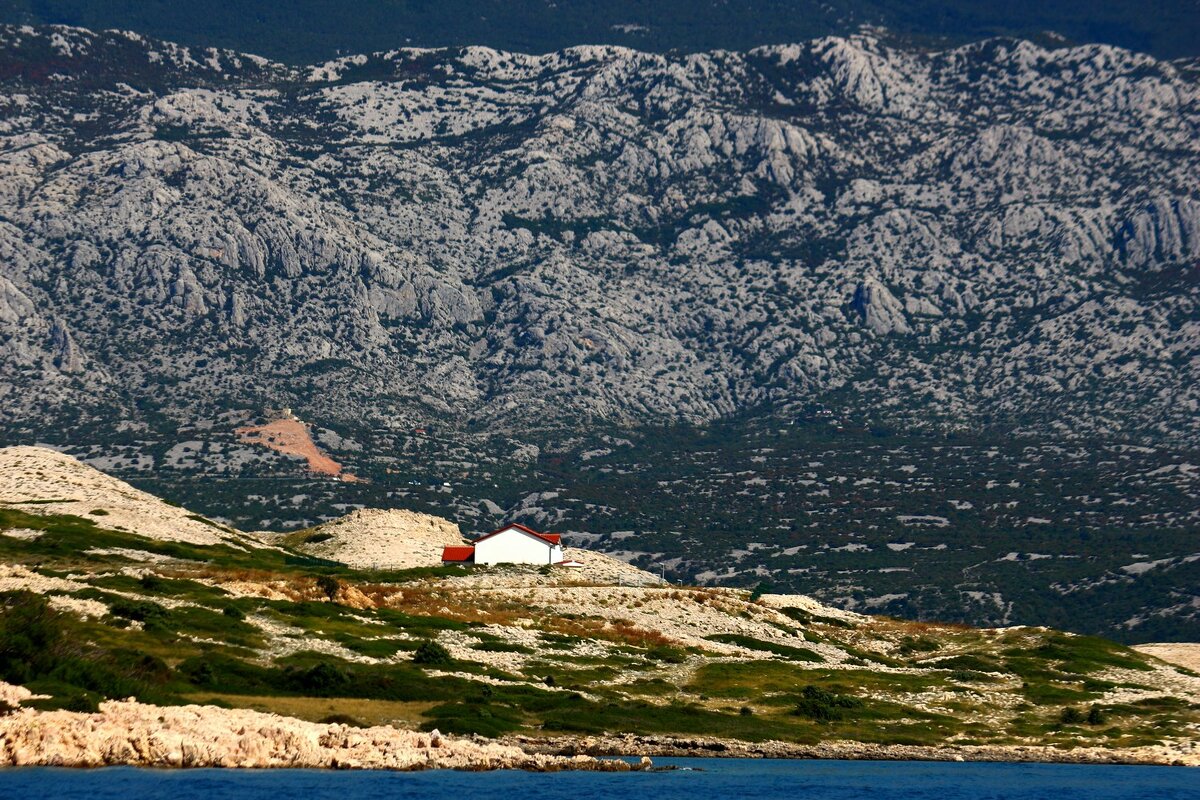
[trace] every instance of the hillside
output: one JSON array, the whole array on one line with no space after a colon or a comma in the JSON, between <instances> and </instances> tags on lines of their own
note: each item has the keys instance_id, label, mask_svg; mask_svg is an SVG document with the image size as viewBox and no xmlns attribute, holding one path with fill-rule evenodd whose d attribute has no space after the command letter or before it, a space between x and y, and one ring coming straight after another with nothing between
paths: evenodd
<instances>
[{"instance_id":1,"label":"hillside","mask_svg":"<svg viewBox=\"0 0 1200 800\"><path fill-rule=\"evenodd\" d=\"M577 542L679 580L804 592L841 607L979 624L1047 622L1139 642L1198 636L1194 532L1199 518L1197 264L1200 253L1196 68L1108 45L1063 46L1004 38L934 49L880 35L829 37L784 45L684 54L588 45L535 56L480 47L384 50L301 67L121 33L6 26L0 41L0 444L50 442L133 483L244 529L307 529L359 507L403 506L456 520L472 534L514 518L571 532ZM368 484L314 480L288 458L234 435L277 407L293 407L310 426L314 448Z\"/></svg>"},{"instance_id":2,"label":"hillside","mask_svg":"<svg viewBox=\"0 0 1200 800\"><path fill-rule=\"evenodd\" d=\"M355 568L400 569L441 566L441 554L443 546L464 544L465 540L457 525L442 518L400 510L359 509L332 521L284 536L282 541L297 549L315 556L335 560Z\"/></svg>"},{"instance_id":3,"label":"hillside","mask_svg":"<svg viewBox=\"0 0 1200 800\"><path fill-rule=\"evenodd\" d=\"M139 536L161 541L173 541L204 546L227 544L241 547L247 542L240 533L133 487L69 456L45 447L0 447L0 505L39 517L56 518L66 515L78 518L86 524L96 524L110 530L136 532Z\"/></svg>"},{"instance_id":4,"label":"hillside","mask_svg":"<svg viewBox=\"0 0 1200 800\"><path fill-rule=\"evenodd\" d=\"M643 737L645 750L674 752L699 740L785 752L894 758L905 752L943 757L1200 763L1200 679L1194 673L1108 641L1037 628L978 629L915 623L843 612L793 594L753 597L745 591L607 580L601 573L531 567L356 569L289 550L192 543L106 528L103 521L60 513L30 513L27 501L0 503L0 553L6 565L0 607L0 680L21 684L40 697L19 696L22 706L86 711L106 697L169 705L198 703L280 714L313 722L380 725L507 738L529 751L568 752L626 734ZM255 744L221 729L252 718L188 708L170 719L251 758L273 758L270 743ZM347 732L255 718L272 730L345 738ZM154 716L140 707L106 704L103 725ZM395 521L393 514L357 514L354 538L371 537L370 520ZM358 737L359 757L393 735L377 728ZM27 737L30 718L23 712L0 722ZM219 747L195 763L221 763ZM436 545L426 529L413 540ZM394 527L381 531L386 542L399 536Z\"/></svg>"}]
</instances>

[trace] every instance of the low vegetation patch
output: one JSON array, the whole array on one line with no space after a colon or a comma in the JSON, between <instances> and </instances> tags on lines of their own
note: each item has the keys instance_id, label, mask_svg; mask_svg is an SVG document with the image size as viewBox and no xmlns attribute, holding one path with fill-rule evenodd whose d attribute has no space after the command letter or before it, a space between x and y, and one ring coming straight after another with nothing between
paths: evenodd
<instances>
[{"instance_id":1,"label":"low vegetation patch","mask_svg":"<svg viewBox=\"0 0 1200 800\"><path fill-rule=\"evenodd\" d=\"M818 686L809 685L803 688L800 699L792 713L810 719L821 722L841 721L850 711L862 708L863 702L857 698L833 692Z\"/></svg>"},{"instance_id":2,"label":"low vegetation patch","mask_svg":"<svg viewBox=\"0 0 1200 800\"><path fill-rule=\"evenodd\" d=\"M811 650L758 639L740 634L717 634L704 637L710 641L731 644L753 650L771 653L793 661L799 661L819 663L825 661L822 657Z\"/></svg>"}]
</instances>

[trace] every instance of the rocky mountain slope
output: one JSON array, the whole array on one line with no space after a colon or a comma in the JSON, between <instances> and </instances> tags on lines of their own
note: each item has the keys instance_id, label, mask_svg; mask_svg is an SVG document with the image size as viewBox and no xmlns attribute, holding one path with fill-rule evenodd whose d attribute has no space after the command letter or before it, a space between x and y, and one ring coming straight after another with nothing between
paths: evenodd
<instances>
[{"instance_id":1,"label":"rocky mountain slope","mask_svg":"<svg viewBox=\"0 0 1200 800\"><path fill-rule=\"evenodd\" d=\"M1020 427L1197 441L1196 258L1200 251L1196 74L1192 68L1101 45L1049 50L1022 41L994 40L943 52L894 49L866 36L673 58L610 47L580 47L539 57L475 48L355 56L298 70L227 52L190 50L125 34L8 27L0 35L3 88L0 314L4 343L2 404L14 427L128 418L135 428L155 418L279 403L363 425L442 414L477 425L570 425L581 419L702 421L753 407L781 408L848 386L878 417L923 424L1019 423Z\"/></svg>"},{"instance_id":2,"label":"rocky mountain slope","mask_svg":"<svg viewBox=\"0 0 1200 800\"><path fill-rule=\"evenodd\" d=\"M361 570L291 550L183 542L67 513L30 513L28 502L0 504L0 697L23 708L0 718L0 762L15 764L296 765L565 767L565 762L403 731L415 729L503 737L532 752L626 752L635 734L652 754L693 748L834 757L914 757L1199 763L1200 680L1195 673L1105 640L1028 627L984 629L910 622L837 610L800 595L755 595L743 590L631 583L596 571L512 566ZM93 502L115 506L117 495Z\"/></svg>"}]
</instances>

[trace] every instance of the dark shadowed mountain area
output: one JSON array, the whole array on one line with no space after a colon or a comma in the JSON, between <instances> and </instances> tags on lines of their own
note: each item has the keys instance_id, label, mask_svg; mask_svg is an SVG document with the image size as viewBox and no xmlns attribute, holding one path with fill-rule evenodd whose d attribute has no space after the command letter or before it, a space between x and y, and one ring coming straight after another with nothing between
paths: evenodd
<instances>
[{"instance_id":1,"label":"dark shadowed mountain area","mask_svg":"<svg viewBox=\"0 0 1200 800\"><path fill-rule=\"evenodd\" d=\"M1100 42L1171 58L1200 55L1200 10L1194 0L1015 0L1000 3L983 0L597 0L445 0L367 0L347 4L338 0L242 0L197 0L193 2L130 0L0 0L0 22L75 25L94 29L121 28L197 46L216 46L254 53L291 63L310 63L344 54L396 48L480 45L511 51L544 53L579 44L615 44L652 52L734 50L856 32L862 25L880 26L920 42L954 44L996 35L1047 38L1050 31L1075 43Z\"/></svg>"}]
</instances>

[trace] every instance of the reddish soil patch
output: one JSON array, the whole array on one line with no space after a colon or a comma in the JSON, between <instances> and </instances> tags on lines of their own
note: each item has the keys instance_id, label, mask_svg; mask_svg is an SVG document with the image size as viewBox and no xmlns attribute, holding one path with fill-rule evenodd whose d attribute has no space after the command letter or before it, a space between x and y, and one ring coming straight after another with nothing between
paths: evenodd
<instances>
[{"instance_id":1,"label":"reddish soil patch","mask_svg":"<svg viewBox=\"0 0 1200 800\"><path fill-rule=\"evenodd\" d=\"M264 446L286 455L300 456L307 460L310 471L319 474L337 477L345 481L358 481L355 476L343 472L342 466L319 450L313 441L305 424L295 419L279 419L260 426L246 426L236 430L243 441Z\"/></svg>"}]
</instances>

